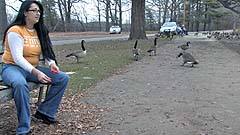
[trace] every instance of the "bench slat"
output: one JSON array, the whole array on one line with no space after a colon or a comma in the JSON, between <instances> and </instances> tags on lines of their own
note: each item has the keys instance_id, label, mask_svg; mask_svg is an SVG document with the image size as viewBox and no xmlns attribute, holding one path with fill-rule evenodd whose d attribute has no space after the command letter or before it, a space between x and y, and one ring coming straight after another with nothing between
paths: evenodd
<instances>
[{"instance_id":1,"label":"bench slat","mask_svg":"<svg viewBox=\"0 0 240 135\"><path fill-rule=\"evenodd\" d=\"M2 103L12 99L13 98L12 94L12 90L9 86L8 88L2 89L0 91L0 103ZM40 84L39 84L32 82L28 82L29 89L32 90L40 88L38 87L44 87ZM3 87L5 86L3 85L2 85ZM5 87L7 87L6 85Z\"/></svg>"}]
</instances>

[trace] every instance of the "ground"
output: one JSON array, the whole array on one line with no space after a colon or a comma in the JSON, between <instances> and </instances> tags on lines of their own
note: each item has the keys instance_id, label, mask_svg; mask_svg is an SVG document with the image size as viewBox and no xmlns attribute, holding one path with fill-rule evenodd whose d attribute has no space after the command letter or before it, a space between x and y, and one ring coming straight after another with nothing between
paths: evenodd
<instances>
[{"instance_id":1,"label":"ground","mask_svg":"<svg viewBox=\"0 0 240 135\"><path fill-rule=\"evenodd\" d=\"M240 79L239 76L240 72L239 65L239 41L229 41L222 43L213 39L208 39L201 36L187 36L189 37L179 38L164 45L160 45L158 49L158 55L155 57L147 57L141 61L135 63L129 66L123 74L115 75L100 83L89 92L87 96L81 100L91 104L95 104L99 107L106 107L110 111L105 111L102 120L102 131L88 133L91 135L104 135L108 134L127 135L224 135L240 135L239 121L240 115L239 94ZM181 51L176 46L184 42L189 41L192 43L189 50L200 64L192 68L186 65L185 67L179 66L183 63L181 59L176 59L177 54Z\"/></svg>"},{"instance_id":2,"label":"ground","mask_svg":"<svg viewBox=\"0 0 240 135\"><path fill-rule=\"evenodd\" d=\"M239 88L240 84L240 71L239 66L240 60L239 52L240 48L239 41L218 41L214 39L208 39L204 36L194 36L190 35L182 38L178 38L168 42L167 44L158 43L157 56L148 56L130 65L125 69L100 82L85 92L75 96L62 99L63 103L58 114L59 124L49 126L33 119L32 122L32 134L41 135L77 134L98 135L239 135L240 131L240 102L239 98L240 94ZM14 106L12 102L0 105L0 133L8 135L14 134L17 121ZM192 53L199 63L193 67L187 66L180 66L183 59L175 57L181 52L177 46L187 41L191 42L190 48L188 52ZM34 112L36 106L32 103L32 111Z\"/></svg>"}]
</instances>

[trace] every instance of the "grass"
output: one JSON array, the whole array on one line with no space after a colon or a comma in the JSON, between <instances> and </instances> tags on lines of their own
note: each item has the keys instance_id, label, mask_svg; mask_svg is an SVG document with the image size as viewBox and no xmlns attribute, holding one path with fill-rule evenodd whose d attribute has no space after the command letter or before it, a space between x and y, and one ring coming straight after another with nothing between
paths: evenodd
<instances>
[{"instance_id":1,"label":"grass","mask_svg":"<svg viewBox=\"0 0 240 135\"><path fill-rule=\"evenodd\" d=\"M94 85L99 81L107 77L120 70L130 63L134 62L133 56L131 50L133 46L135 41L121 40L115 40L111 41L104 41L90 42L86 42L85 46L87 50L87 55L85 58L81 59L79 63L76 63L75 57L69 58L64 57L72 51L80 49L80 44L66 45L58 46L54 46L60 69L66 72L75 72L75 74L70 75L71 79L66 94L74 94L81 90L84 90ZM153 38L148 40L142 40L138 42L138 46L141 50L141 57L147 56L147 50L153 43Z\"/></svg>"}]
</instances>

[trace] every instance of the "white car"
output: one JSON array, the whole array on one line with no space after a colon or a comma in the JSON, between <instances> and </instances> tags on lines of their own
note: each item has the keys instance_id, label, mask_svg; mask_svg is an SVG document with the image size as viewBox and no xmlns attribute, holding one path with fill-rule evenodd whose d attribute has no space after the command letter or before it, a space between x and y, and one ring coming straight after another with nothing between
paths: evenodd
<instances>
[{"instance_id":1,"label":"white car","mask_svg":"<svg viewBox=\"0 0 240 135\"><path fill-rule=\"evenodd\" d=\"M109 31L111 35L112 34L121 34L121 27L119 26L111 26Z\"/></svg>"},{"instance_id":2,"label":"white car","mask_svg":"<svg viewBox=\"0 0 240 135\"><path fill-rule=\"evenodd\" d=\"M160 31L160 33L170 32L169 31L174 34L177 34L177 27L178 27L176 22L166 22L161 26Z\"/></svg>"}]
</instances>

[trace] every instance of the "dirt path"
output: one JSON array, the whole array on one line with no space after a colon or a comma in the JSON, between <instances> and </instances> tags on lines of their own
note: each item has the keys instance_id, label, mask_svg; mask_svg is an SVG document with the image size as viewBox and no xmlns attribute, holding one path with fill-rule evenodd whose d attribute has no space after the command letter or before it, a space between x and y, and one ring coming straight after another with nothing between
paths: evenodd
<instances>
[{"instance_id":1,"label":"dirt path","mask_svg":"<svg viewBox=\"0 0 240 135\"><path fill-rule=\"evenodd\" d=\"M108 108L103 113L102 126L102 130L88 133L88 135L240 135L240 102L239 98L240 94L239 88L240 84L240 68L239 70L240 57L238 53L230 50L218 41L208 39L204 37L199 37L189 36L181 39L179 38L167 44L159 46L157 50L157 56L151 57L146 57L142 60L130 65L123 74L115 75L99 83L89 91L88 95L81 99L84 103L95 104L101 108ZM188 40L192 42L191 47L189 50L200 63L193 68L187 67L181 67L182 59L176 59L176 55L181 51L176 46Z\"/></svg>"}]
</instances>

